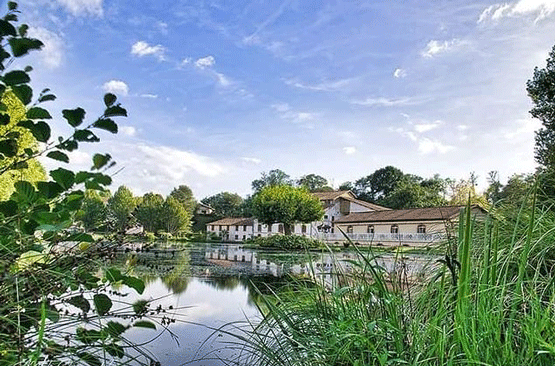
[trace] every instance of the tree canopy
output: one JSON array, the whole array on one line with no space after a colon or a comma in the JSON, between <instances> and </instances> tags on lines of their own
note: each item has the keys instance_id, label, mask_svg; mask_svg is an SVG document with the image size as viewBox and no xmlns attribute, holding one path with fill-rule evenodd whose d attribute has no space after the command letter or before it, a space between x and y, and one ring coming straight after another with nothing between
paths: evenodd
<instances>
[{"instance_id":1,"label":"tree canopy","mask_svg":"<svg viewBox=\"0 0 555 366\"><path fill-rule=\"evenodd\" d=\"M191 214L193 214L197 204L192 191L188 186L184 185L180 185L179 187L173 189L169 196L174 198L183 206L185 210Z\"/></svg>"},{"instance_id":2,"label":"tree canopy","mask_svg":"<svg viewBox=\"0 0 555 366\"><path fill-rule=\"evenodd\" d=\"M125 186L121 185L114 194L108 201L108 212L114 229L119 232L123 232L132 222L133 217L132 214L137 205L137 201L130 190Z\"/></svg>"},{"instance_id":3,"label":"tree canopy","mask_svg":"<svg viewBox=\"0 0 555 366\"><path fill-rule=\"evenodd\" d=\"M297 186L306 188L309 192L326 191L332 191L334 188L329 187L327 179L319 175L313 174L309 174L303 176L297 180Z\"/></svg>"},{"instance_id":4,"label":"tree canopy","mask_svg":"<svg viewBox=\"0 0 555 366\"><path fill-rule=\"evenodd\" d=\"M263 172L261 178L253 181L252 184L252 188L255 193L258 192L265 187L269 186L288 185L292 185L292 181L289 175L279 169L274 169L267 173Z\"/></svg>"},{"instance_id":5,"label":"tree canopy","mask_svg":"<svg viewBox=\"0 0 555 366\"><path fill-rule=\"evenodd\" d=\"M278 185L265 187L253 197L252 207L254 216L264 223L268 225L275 223L282 223L284 226L284 231L286 235L290 235L294 224L299 222L304 223L320 220L324 213L322 206L318 198L313 195L304 188L300 187L294 187L287 185Z\"/></svg>"},{"instance_id":6,"label":"tree canopy","mask_svg":"<svg viewBox=\"0 0 555 366\"><path fill-rule=\"evenodd\" d=\"M203 199L200 201L204 204L211 206L214 210L217 217L238 217L242 216L242 208L243 198L235 193L225 192L221 192L217 194Z\"/></svg>"}]
</instances>

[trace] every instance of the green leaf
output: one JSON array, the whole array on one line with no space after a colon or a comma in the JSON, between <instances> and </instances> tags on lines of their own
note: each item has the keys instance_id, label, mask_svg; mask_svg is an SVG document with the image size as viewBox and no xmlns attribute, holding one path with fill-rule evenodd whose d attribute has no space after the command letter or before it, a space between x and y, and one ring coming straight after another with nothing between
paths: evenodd
<instances>
[{"instance_id":1,"label":"green leaf","mask_svg":"<svg viewBox=\"0 0 555 366\"><path fill-rule=\"evenodd\" d=\"M75 234L74 234L67 236L65 240L68 241L75 241L86 242L91 243L95 241L91 234L83 233L77 233Z\"/></svg>"},{"instance_id":2,"label":"green leaf","mask_svg":"<svg viewBox=\"0 0 555 366\"><path fill-rule=\"evenodd\" d=\"M98 120L93 124L93 127L105 130L115 134L118 132L118 127L116 123L111 119L107 118L102 118Z\"/></svg>"},{"instance_id":3,"label":"green leaf","mask_svg":"<svg viewBox=\"0 0 555 366\"><path fill-rule=\"evenodd\" d=\"M73 136L76 141L85 142L97 142L101 140L93 133L89 130L84 129L86 130L75 130L74 134Z\"/></svg>"},{"instance_id":4,"label":"green leaf","mask_svg":"<svg viewBox=\"0 0 555 366\"><path fill-rule=\"evenodd\" d=\"M113 343L107 345L103 345L103 346L107 353L114 357L123 358L125 354L123 347L117 344Z\"/></svg>"},{"instance_id":5,"label":"green leaf","mask_svg":"<svg viewBox=\"0 0 555 366\"><path fill-rule=\"evenodd\" d=\"M85 114L85 110L79 107L79 108L74 109L70 110L67 109L62 111L63 116L68 122L72 127L76 127L80 125L83 122Z\"/></svg>"},{"instance_id":6,"label":"green leaf","mask_svg":"<svg viewBox=\"0 0 555 366\"><path fill-rule=\"evenodd\" d=\"M139 321L138 321L133 324L134 327L147 328L156 330L156 328L155 324L149 321L143 320Z\"/></svg>"},{"instance_id":7,"label":"green leaf","mask_svg":"<svg viewBox=\"0 0 555 366\"><path fill-rule=\"evenodd\" d=\"M25 37L27 34L27 30L28 32L29 26L27 24L23 24L19 27L18 32L21 37Z\"/></svg>"},{"instance_id":8,"label":"green leaf","mask_svg":"<svg viewBox=\"0 0 555 366\"><path fill-rule=\"evenodd\" d=\"M14 26L7 21L2 19L0 19L0 35L3 36L11 35L12 36L17 36L16 30Z\"/></svg>"},{"instance_id":9,"label":"green leaf","mask_svg":"<svg viewBox=\"0 0 555 366\"><path fill-rule=\"evenodd\" d=\"M60 151L50 151L46 156L52 159L63 162L68 163L69 163L69 157L64 153Z\"/></svg>"},{"instance_id":10,"label":"green leaf","mask_svg":"<svg viewBox=\"0 0 555 366\"><path fill-rule=\"evenodd\" d=\"M141 314L146 311L148 303L148 301L144 300L137 300L132 306L135 313L137 314Z\"/></svg>"},{"instance_id":11,"label":"green leaf","mask_svg":"<svg viewBox=\"0 0 555 366\"><path fill-rule=\"evenodd\" d=\"M107 269L105 275L106 279L111 283L117 282L121 280L125 277L120 271L120 270L114 267Z\"/></svg>"},{"instance_id":12,"label":"green leaf","mask_svg":"<svg viewBox=\"0 0 555 366\"><path fill-rule=\"evenodd\" d=\"M38 102L43 103L41 102L50 101L54 101L56 98L57 97L53 94L44 94L46 95L42 95L38 98Z\"/></svg>"},{"instance_id":13,"label":"green leaf","mask_svg":"<svg viewBox=\"0 0 555 366\"><path fill-rule=\"evenodd\" d=\"M123 116L127 117L127 112L125 109L118 105L107 107L104 113L104 116L108 117L115 116Z\"/></svg>"},{"instance_id":14,"label":"green leaf","mask_svg":"<svg viewBox=\"0 0 555 366\"><path fill-rule=\"evenodd\" d=\"M24 84L30 82L30 78L26 72L21 70L15 70L5 74L2 78L3 81L7 86L11 86L20 84Z\"/></svg>"},{"instance_id":15,"label":"green leaf","mask_svg":"<svg viewBox=\"0 0 555 366\"><path fill-rule=\"evenodd\" d=\"M18 123L18 127L19 126L29 129L30 131L37 140L41 142L46 142L50 139L51 133L50 126L46 123L44 121L40 121L34 124L31 120L23 120Z\"/></svg>"},{"instance_id":16,"label":"green leaf","mask_svg":"<svg viewBox=\"0 0 555 366\"><path fill-rule=\"evenodd\" d=\"M28 235L34 235L35 232L37 227L39 226L39 223L34 220L29 220L23 224L22 229L23 232Z\"/></svg>"},{"instance_id":17,"label":"green leaf","mask_svg":"<svg viewBox=\"0 0 555 366\"><path fill-rule=\"evenodd\" d=\"M90 366L102 366L102 364L99 359L95 356L87 352L81 352L77 354L79 358L85 362Z\"/></svg>"},{"instance_id":18,"label":"green leaf","mask_svg":"<svg viewBox=\"0 0 555 366\"><path fill-rule=\"evenodd\" d=\"M16 22L18 19L17 15L13 13L9 13L4 16L4 20L9 21Z\"/></svg>"},{"instance_id":19,"label":"green leaf","mask_svg":"<svg viewBox=\"0 0 555 366\"><path fill-rule=\"evenodd\" d=\"M85 171L81 171L77 173L75 177L75 183L78 184L85 182L88 178L89 179L92 175L93 174Z\"/></svg>"},{"instance_id":20,"label":"green leaf","mask_svg":"<svg viewBox=\"0 0 555 366\"><path fill-rule=\"evenodd\" d=\"M27 118L32 119L50 119L52 118L49 112L45 109L38 107L33 107L28 110L26 114Z\"/></svg>"},{"instance_id":21,"label":"green leaf","mask_svg":"<svg viewBox=\"0 0 555 366\"><path fill-rule=\"evenodd\" d=\"M9 201L1 201L0 204L0 213L1 213L6 217L15 216L18 212L18 206L16 202L11 200L7 200Z\"/></svg>"},{"instance_id":22,"label":"green leaf","mask_svg":"<svg viewBox=\"0 0 555 366\"><path fill-rule=\"evenodd\" d=\"M122 282L126 285L134 289L140 294L144 293L145 286L144 282L140 279L135 277L128 276L124 278Z\"/></svg>"},{"instance_id":23,"label":"green leaf","mask_svg":"<svg viewBox=\"0 0 555 366\"><path fill-rule=\"evenodd\" d=\"M90 302L81 295L79 295L73 297L66 301L70 304L80 309L85 313L87 313L90 309Z\"/></svg>"},{"instance_id":24,"label":"green leaf","mask_svg":"<svg viewBox=\"0 0 555 366\"><path fill-rule=\"evenodd\" d=\"M39 192L40 193L48 199L50 199L54 198L59 194L65 190L57 183L53 182L38 182L37 184L37 188Z\"/></svg>"},{"instance_id":25,"label":"green leaf","mask_svg":"<svg viewBox=\"0 0 555 366\"><path fill-rule=\"evenodd\" d=\"M27 85L24 84L20 85L12 86L12 90L14 93L23 104L26 105L30 104L32 100L32 94L33 96L32 88Z\"/></svg>"},{"instance_id":26,"label":"green leaf","mask_svg":"<svg viewBox=\"0 0 555 366\"><path fill-rule=\"evenodd\" d=\"M112 306L112 302L109 297L105 294L95 294L93 297L97 313L102 316L106 314L111 308Z\"/></svg>"},{"instance_id":27,"label":"green leaf","mask_svg":"<svg viewBox=\"0 0 555 366\"><path fill-rule=\"evenodd\" d=\"M29 202L35 201L36 197L36 191L32 184L26 181L19 181L14 184L14 186L16 193Z\"/></svg>"},{"instance_id":28,"label":"green leaf","mask_svg":"<svg viewBox=\"0 0 555 366\"><path fill-rule=\"evenodd\" d=\"M50 175L54 180L56 182L62 186L66 190L70 188L74 183L75 178L75 174L71 171L66 169L60 168L58 168L58 169L50 171Z\"/></svg>"},{"instance_id":29,"label":"green leaf","mask_svg":"<svg viewBox=\"0 0 555 366\"><path fill-rule=\"evenodd\" d=\"M9 124L11 119L10 120L10 115L6 113L7 114L0 114L0 126L3 125L7 125Z\"/></svg>"},{"instance_id":30,"label":"green leaf","mask_svg":"<svg viewBox=\"0 0 555 366\"><path fill-rule=\"evenodd\" d=\"M114 94L110 93L108 93L104 95L104 102L107 108L113 105L117 99L117 98Z\"/></svg>"},{"instance_id":31,"label":"green leaf","mask_svg":"<svg viewBox=\"0 0 555 366\"><path fill-rule=\"evenodd\" d=\"M93 169L100 169L106 165L111 159L111 158L110 154L95 154L93 157Z\"/></svg>"},{"instance_id":32,"label":"green leaf","mask_svg":"<svg viewBox=\"0 0 555 366\"><path fill-rule=\"evenodd\" d=\"M16 155L17 153L18 148L17 141L13 139L6 139L0 141L0 153L1 153L8 157L12 157Z\"/></svg>"},{"instance_id":33,"label":"green leaf","mask_svg":"<svg viewBox=\"0 0 555 366\"><path fill-rule=\"evenodd\" d=\"M8 8L10 11L15 10L17 9L18 5L16 2L10 1L9 1L7 5L8 5Z\"/></svg>"},{"instance_id":34,"label":"green leaf","mask_svg":"<svg viewBox=\"0 0 555 366\"><path fill-rule=\"evenodd\" d=\"M129 328L117 322L111 321L109 321L106 326L106 328L108 332L112 337L112 338L116 338L118 337L128 329Z\"/></svg>"},{"instance_id":35,"label":"green leaf","mask_svg":"<svg viewBox=\"0 0 555 366\"><path fill-rule=\"evenodd\" d=\"M69 140L56 146L57 148L72 152L78 148L78 144L76 141L72 140Z\"/></svg>"},{"instance_id":36,"label":"green leaf","mask_svg":"<svg viewBox=\"0 0 555 366\"><path fill-rule=\"evenodd\" d=\"M37 50L41 49L44 45L40 40L28 38L24 37L25 38L11 38L8 40L11 47L13 56L18 57L22 56L26 54L31 50Z\"/></svg>"}]
</instances>

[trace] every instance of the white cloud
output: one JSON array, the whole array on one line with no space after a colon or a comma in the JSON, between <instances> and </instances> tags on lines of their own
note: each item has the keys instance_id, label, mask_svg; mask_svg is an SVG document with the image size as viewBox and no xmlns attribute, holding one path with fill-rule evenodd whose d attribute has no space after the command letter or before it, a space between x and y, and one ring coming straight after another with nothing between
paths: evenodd
<instances>
[{"instance_id":1,"label":"white cloud","mask_svg":"<svg viewBox=\"0 0 555 366\"><path fill-rule=\"evenodd\" d=\"M286 85L293 86L297 88L308 90L319 91L333 91L338 90L346 86L352 82L353 78L345 78L347 79L342 79L334 81L325 81L321 83L314 85L306 84L299 81L295 79L285 79L284 81Z\"/></svg>"},{"instance_id":2,"label":"white cloud","mask_svg":"<svg viewBox=\"0 0 555 366\"><path fill-rule=\"evenodd\" d=\"M129 91L128 85L124 82L120 80L111 80L103 84L103 91L121 95L122 96L127 96Z\"/></svg>"},{"instance_id":3,"label":"white cloud","mask_svg":"<svg viewBox=\"0 0 555 366\"><path fill-rule=\"evenodd\" d=\"M140 97L145 98L153 99L157 99L158 97L158 95L157 94L143 93L145 94L140 94Z\"/></svg>"},{"instance_id":4,"label":"white cloud","mask_svg":"<svg viewBox=\"0 0 555 366\"><path fill-rule=\"evenodd\" d=\"M443 125L445 123L442 121L438 120L438 121L427 123L414 124L414 130L419 133L430 131L439 127Z\"/></svg>"},{"instance_id":5,"label":"white cloud","mask_svg":"<svg viewBox=\"0 0 555 366\"><path fill-rule=\"evenodd\" d=\"M290 104L284 103L277 103L279 104L274 104L270 106L278 112L282 112L281 113L289 111L291 109L289 105Z\"/></svg>"},{"instance_id":6,"label":"white cloud","mask_svg":"<svg viewBox=\"0 0 555 366\"><path fill-rule=\"evenodd\" d=\"M506 130L502 135L508 140L533 140L534 132L542 127L541 123L538 119L528 118L524 118L516 121L511 129Z\"/></svg>"},{"instance_id":7,"label":"white cloud","mask_svg":"<svg viewBox=\"0 0 555 366\"><path fill-rule=\"evenodd\" d=\"M44 46L38 54L45 66L52 69L62 65L64 58L64 43L62 39L58 34L41 27L30 27L28 30L28 36L39 39L44 43Z\"/></svg>"},{"instance_id":8,"label":"white cloud","mask_svg":"<svg viewBox=\"0 0 555 366\"><path fill-rule=\"evenodd\" d=\"M103 0L55 0L64 7L75 16L81 16L92 15L101 17L103 14Z\"/></svg>"},{"instance_id":9,"label":"white cloud","mask_svg":"<svg viewBox=\"0 0 555 366\"><path fill-rule=\"evenodd\" d=\"M439 141L427 138L423 138L418 141L418 150L420 154L425 155L430 154L434 152L437 152L441 154L444 154L455 149L453 146L443 144Z\"/></svg>"},{"instance_id":10,"label":"white cloud","mask_svg":"<svg viewBox=\"0 0 555 366\"><path fill-rule=\"evenodd\" d=\"M184 65L182 66L190 64L192 62L192 58L191 57L187 57L183 59L181 63L181 65Z\"/></svg>"},{"instance_id":11,"label":"white cloud","mask_svg":"<svg viewBox=\"0 0 555 366\"><path fill-rule=\"evenodd\" d=\"M210 55L203 58L200 58L195 61L195 66L201 69L212 67L215 63L215 58L212 56Z\"/></svg>"},{"instance_id":12,"label":"white cloud","mask_svg":"<svg viewBox=\"0 0 555 366\"><path fill-rule=\"evenodd\" d=\"M424 51L421 52L421 55L426 58L432 58L440 54L453 51L469 43L458 39L451 39L453 40L444 41L430 40L427 45Z\"/></svg>"},{"instance_id":13,"label":"white cloud","mask_svg":"<svg viewBox=\"0 0 555 366\"><path fill-rule=\"evenodd\" d=\"M311 122L315 120L318 114L311 112L306 112L296 111L291 108L288 103L277 103L270 106L279 113L281 118L288 121L292 123L298 124L302 127L311 129L315 127Z\"/></svg>"},{"instance_id":14,"label":"white cloud","mask_svg":"<svg viewBox=\"0 0 555 366\"><path fill-rule=\"evenodd\" d=\"M418 104L421 102L412 98L405 97L396 99L392 99L383 97L373 98L370 97L364 100L355 100L351 101L351 104L366 106L376 106L387 107L402 106Z\"/></svg>"},{"instance_id":15,"label":"white cloud","mask_svg":"<svg viewBox=\"0 0 555 366\"><path fill-rule=\"evenodd\" d=\"M488 7L482 12L478 20L478 23L482 23L488 21L497 21L503 18L510 17L515 17L531 15L535 15L535 21L538 21L551 15L555 10L555 0L522 0L511 3L495 4Z\"/></svg>"},{"instance_id":16,"label":"white cloud","mask_svg":"<svg viewBox=\"0 0 555 366\"><path fill-rule=\"evenodd\" d=\"M394 71L393 76L396 78L404 78L407 74L406 70L400 68L396 68Z\"/></svg>"},{"instance_id":17,"label":"white cloud","mask_svg":"<svg viewBox=\"0 0 555 366\"><path fill-rule=\"evenodd\" d=\"M131 136L135 136L137 132L136 128L132 126L119 126L119 131L121 131L124 135Z\"/></svg>"},{"instance_id":18,"label":"white cloud","mask_svg":"<svg viewBox=\"0 0 555 366\"><path fill-rule=\"evenodd\" d=\"M219 85L223 87L227 87L231 85L232 83L232 81L222 73L215 72L215 74L214 74Z\"/></svg>"},{"instance_id":19,"label":"white cloud","mask_svg":"<svg viewBox=\"0 0 555 366\"><path fill-rule=\"evenodd\" d=\"M261 159L250 157L241 157L241 160L244 162L248 163L259 164L261 163Z\"/></svg>"},{"instance_id":20,"label":"white cloud","mask_svg":"<svg viewBox=\"0 0 555 366\"><path fill-rule=\"evenodd\" d=\"M165 49L163 46L159 45L154 46L150 45L146 42L142 41L139 41L132 45L131 54L141 57L151 55L157 57L161 61L165 61Z\"/></svg>"},{"instance_id":21,"label":"white cloud","mask_svg":"<svg viewBox=\"0 0 555 366\"><path fill-rule=\"evenodd\" d=\"M343 150L345 154L350 155L356 153L357 150L356 147L350 146L346 146L348 147L344 147Z\"/></svg>"}]
</instances>

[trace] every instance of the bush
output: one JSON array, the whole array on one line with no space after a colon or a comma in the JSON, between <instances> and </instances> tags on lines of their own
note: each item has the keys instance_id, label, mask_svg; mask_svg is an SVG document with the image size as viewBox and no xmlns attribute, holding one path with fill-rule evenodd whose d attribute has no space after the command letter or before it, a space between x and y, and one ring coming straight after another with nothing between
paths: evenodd
<instances>
[{"instance_id":1,"label":"bush","mask_svg":"<svg viewBox=\"0 0 555 366\"><path fill-rule=\"evenodd\" d=\"M304 236L292 235L274 235L269 237L258 237L253 240L253 242L261 247L266 247L284 249L313 249L318 248L323 246L323 242L317 240L309 237Z\"/></svg>"},{"instance_id":2,"label":"bush","mask_svg":"<svg viewBox=\"0 0 555 366\"><path fill-rule=\"evenodd\" d=\"M147 240L149 242L154 242L156 239L156 235L154 233L150 232L146 232L144 236L145 240Z\"/></svg>"},{"instance_id":3,"label":"bush","mask_svg":"<svg viewBox=\"0 0 555 366\"><path fill-rule=\"evenodd\" d=\"M160 232L159 235L162 240L167 240L165 241L172 239L173 235L171 233L165 232Z\"/></svg>"}]
</instances>

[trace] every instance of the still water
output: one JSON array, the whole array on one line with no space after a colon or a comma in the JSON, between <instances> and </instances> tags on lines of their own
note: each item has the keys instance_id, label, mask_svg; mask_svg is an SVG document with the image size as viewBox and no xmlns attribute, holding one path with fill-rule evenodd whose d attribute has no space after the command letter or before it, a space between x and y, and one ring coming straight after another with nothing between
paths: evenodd
<instances>
[{"instance_id":1,"label":"still water","mask_svg":"<svg viewBox=\"0 0 555 366\"><path fill-rule=\"evenodd\" d=\"M356 255L352 252L326 253L300 253L292 254L280 252L246 249L239 245L224 245L199 243L179 251L154 251L131 254L136 258L135 274L146 282L146 287L143 295L131 294L122 299L122 303L130 304L139 299L150 300L150 317L157 322L157 330L133 328L126 332L127 338L134 343L144 344L143 349L165 366L190 365L220 366L243 356L236 344L240 341L224 331L238 334L261 319L256 303L259 292L255 289L263 289L270 285L279 285L292 276L306 276L314 274L325 283L333 284L335 271L351 271L352 264L346 260L356 259ZM392 255L381 255L376 263L390 272L403 271L413 278L420 277L435 260L432 256L413 255L405 256L401 263Z\"/></svg>"}]
</instances>

